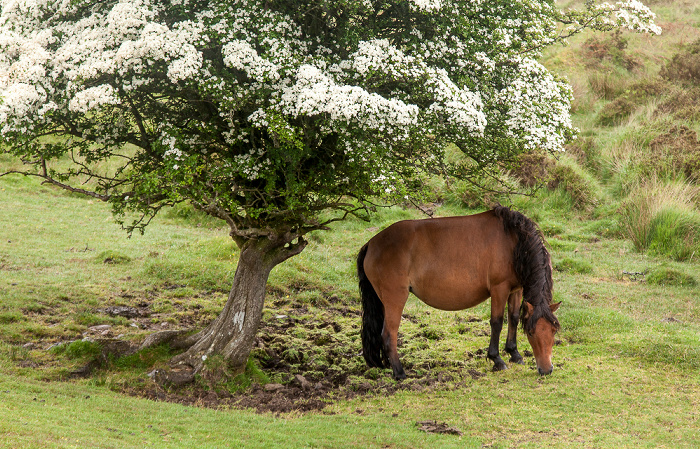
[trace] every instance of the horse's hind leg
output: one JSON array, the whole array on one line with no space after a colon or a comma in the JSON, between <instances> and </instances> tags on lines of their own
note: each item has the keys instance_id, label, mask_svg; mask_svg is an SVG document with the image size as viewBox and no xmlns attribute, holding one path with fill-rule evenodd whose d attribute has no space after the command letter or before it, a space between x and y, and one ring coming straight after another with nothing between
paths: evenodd
<instances>
[{"instance_id":1,"label":"horse's hind leg","mask_svg":"<svg viewBox=\"0 0 700 449\"><path fill-rule=\"evenodd\" d=\"M517 348L517 328L519 319L519 315L522 297L522 290L518 290L518 291L511 293L508 300L508 330L505 350L511 355L510 362L514 363L523 364L523 359Z\"/></svg>"},{"instance_id":2,"label":"horse's hind leg","mask_svg":"<svg viewBox=\"0 0 700 449\"><path fill-rule=\"evenodd\" d=\"M490 342L487 354L488 358L494 362L494 371L506 370L508 367L502 359L499 352L499 344L501 329L502 331L506 302L510 293L509 285L503 284L491 288L491 320L490 318L491 333Z\"/></svg>"},{"instance_id":3,"label":"horse's hind leg","mask_svg":"<svg viewBox=\"0 0 700 449\"><path fill-rule=\"evenodd\" d=\"M385 308L384 324L382 332L382 336L384 347L384 353L389 360L393 373L394 379L399 380L405 379L406 375L399 358L397 347L397 339L399 326L403 309L408 297L408 290L398 290L390 292L383 292L382 299Z\"/></svg>"}]
</instances>

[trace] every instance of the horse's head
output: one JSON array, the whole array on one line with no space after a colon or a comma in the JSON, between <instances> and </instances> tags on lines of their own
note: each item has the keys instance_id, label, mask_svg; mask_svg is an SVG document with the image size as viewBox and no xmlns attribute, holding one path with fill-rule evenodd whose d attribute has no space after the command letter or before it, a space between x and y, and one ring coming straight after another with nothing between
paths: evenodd
<instances>
[{"instance_id":1,"label":"horse's head","mask_svg":"<svg viewBox=\"0 0 700 449\"><path fill-rule=\"evenodd\" d=\"M534 324L526 333L534 354L538 371L540 375L547 375L552 373L553 369L553 365L551 360L554 341L554 337L559 327L558 323L552 321L545 316L540 316ZM525 320L527 320L534 314L534 308L529 302L524 303ZM561 303L549 304L552 315L559 307Z\"/></svg>"}]
</instances>

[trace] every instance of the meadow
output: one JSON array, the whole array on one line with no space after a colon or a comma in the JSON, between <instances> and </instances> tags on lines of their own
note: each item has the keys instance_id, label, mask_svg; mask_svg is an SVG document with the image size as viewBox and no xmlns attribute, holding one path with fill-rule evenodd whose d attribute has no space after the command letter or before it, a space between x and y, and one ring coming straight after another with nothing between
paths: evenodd
<instances>
[{"instance_id":1,"label":"meadow","mask_svg":"<svg viewBox=\"0 0 700 449\"><path fill-rule=\"evenodd\" d=\"M462 312L441 312L410 298L401 326L399 351L410 378L397 384L387 370L367 369L361 356L359 302L354 264L358 249L380 229L398 220L426 216L413 206L401 205L379 211L371 222L350 219L311 236L307 250L276 268L270 277L262 327L246 373L231 381L221 365L221 376L198 379L193 386L162 388L148 374L166 366L173 351L166 344L131 354L105 353L104 346L118 340L136 345L158 330L198 328L214 318L225 302L237 261L237 250L223 225L183 205L163 212L142 235L125 236L104 204L13 175L0 178L0 448L129 447L546 447L696 447L700 436L700 256L700 141L700 7L693 0L649 1L665 33L657 37L613 33L578 36L569 46L548 49L541 62L571 82L575 97L571 110L581 134L560 157L532 154L503 176L515 185L539 182L545 186L529 196L482 195L459 183L433 185L435 216L477 213L496 200L520 210L538 223L548 242L554 266L555 301L562 301L552 376L539 377L523 331L517 337L526 362L495 373L485 355L489 332L489 302ZM456 429L453 433L424 432L421 425L433 421L433 429ZM0 155L0 172L20 162ZM304 389L298 375L313 386Z\"/></svg>"}]
</instances>

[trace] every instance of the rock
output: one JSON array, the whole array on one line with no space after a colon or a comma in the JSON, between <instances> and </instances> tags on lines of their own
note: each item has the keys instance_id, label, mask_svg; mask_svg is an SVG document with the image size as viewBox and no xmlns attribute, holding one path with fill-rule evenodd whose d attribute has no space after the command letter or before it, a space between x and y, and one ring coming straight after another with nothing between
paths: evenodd
<instances>
[{"instance_id":1,"label":"rock","mask_svg":"<svg viewBox=\"0 0 700 449\"><path fill-rule=\"evenodd\" d=\"M194 381L194 371L190 369L172 370L157 369L148 374L153 380L153 381L162 386L173 386L177 387L186 385Z\"/></svg>"},{"instance_id":2,"label":"rock","mask_svg":"<svg viewBox=\"0 0 700 449\"><path fill-rule=\"evenodd\" d=\"M113 326L109 325L105 324L106 325L98 325L87 328L90 332L102 335L105 335L109 333L112 327Z\"/></svg>"},{"instance_id":3,"label":"rock","mask_svg":"<svg viewBox=\"0 0 700 449\"><path fill-rule=\"evenodd\" d=\"M102 309L98 309L97 311L111 316L121 316L127 318L147 317L151 314L146 310L128 306L113 306Z\"/></svg>"},{"instance_id":4,"label":"rock","mask_svg":"<svg viewBox=\"0 0 700 449\"><path fill-rule=\"evenodd\" d=\"M269 383L264 386L264 390L269 392L273 392L281 390L285 388L283 385L275 383Z\"/></svg>"},{"instance_id":5,"label":"rock","mask_svg":"<svg viewBox=\"0 0 700 449\"><path fill-rule=\"evenodd\" d=\"M306 378L299 374L298 374L294 376L294 382L299 385L300 385L303 390L307 390L311 388L311 384Z\"/></svg>"}]
</instances>

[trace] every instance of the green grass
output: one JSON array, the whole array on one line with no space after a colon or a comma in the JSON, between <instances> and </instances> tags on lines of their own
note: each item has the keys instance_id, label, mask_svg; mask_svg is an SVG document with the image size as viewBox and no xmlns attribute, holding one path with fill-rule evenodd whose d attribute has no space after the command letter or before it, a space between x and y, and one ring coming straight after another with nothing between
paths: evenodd
<instances>
[{"instance_id":1,"label":"green grass","mask_svg":"<svg viewBox=\"0 0 700 449\"><path fill-rule=\"evenodd\" d=\"M535 375L531 358L503 373L490 373L491 364L483 357L469 358L488 344L489 303L458 313L436 311L411 298L405 311L415 319L402 321L401 333L408 338L400 348L405 364L427 373L445 368L423 366L427 361L455 363L444 372L465 375L436 389L432 387L339 400L320 412L274 416L238 410L211 410L148 401L116 394L124 387L149 381L145 374L166 361L171 352L161 349L115 360L92 377L84 380L38 382L42 379L58 379L85 361L95 347L78 342L47 352L43 349L53 342L80 339L90 324L112 324L114 331L138 340L153 329L134 329L127 319L106 316L96 310L107 305L149 303L156 312L148 319L158 326L196 315L202 319L215 316L225 300L225 289L237 259L235 247L226 239L224 229L196 227L168 217L156 221L145 235L125 239L104 206L34 186L13 186L0 179L3 224L21 220L24 226L5 226L9 234L0 244L4 269L0 273L0 288L3 292L0 355L0 414L11 417L0 424L0 434L6 447L191 447L386 447L479 447L485 444L500 447L583 446L629 447L688 446L699 437L695 412L700 397L699 358L700 305L689 287L632 282L621 271L643 271L664 263L697 278L699 266L637 253L630 243L605 236L612 219L581 220L567 210L542 207L560 193L547 191L521 204L529 215L539 215L548 226L554 261L584 261L586 269L555 271L555 299L564 303L559 312L562 328L554 351L555 373L545 379ZM421 216L416 211L396 209L382 212L372 224L354 220L337 224L332 232L312 237L307 251L272 271L265 315L269 320L289 305L304 304L320 320L332 300L355 305L354 257L358 248L378 230L399 219ZM60 209L63 222L86 220L78 230L69 225L37 247L32 224L50 208ZM462 436L424 434L414 423L427 420L442 421L464 432ZM224 388L245 388L249 382L266 383L270 377L253 363L248 377ZM97 250L127 255L131 260L124 264L95 263ZM322 331L299 327L289 334L299 342L323 339ZM356 354L344 366L362 366L356 336L340 342ZM350 380L359 383L386 379L388 370L375 370ZM23 199L25 215L16 214L4 205ZM358 317L336 318L349 330ZM487 374L476 380L465 374L468 368ZM87 234L91 238L85 246L72 243ZM37 348L22 348L26 341L40 342ZM195 276L198 271L210 271L208 280ZM529 349L523 334L519 335L521 349ZM653 404L653 408L640 408L638 403Z\"/></svg>"},{"instance_id":2,"label":"green grass","mask_svg":"<svg viewBox=\"0 0 700 449\"><path fill-rule=\"evenodd\" d=\"M679 120L676 112L662 110L683 88L671 80L667 90L649 93L667 60L700 35L700 8L681 0L651 5L665 30L659 38L624 34L628 46L601 60L592 60L584 45L609 46L618 37L584 35L574 38L570 47L547 50L542 63L570 79L574 88L574 122L582 131L578 149L559 159L559 186L507 201L537 221L548 240L554 267L555 300L563 303L557 314L562 325L554 351L555 373L545 378L536 375L532 357L504 372L494 373L483 353L488 344L490 307L488 302L463 312L440 312L411 297L406 307L399 350L410 375L450 376L436 387L415 382L393 394L373 393L346 399L344 393L368 383L394 385L387 370L366 368L360 353L359 316L347 312L359 308L354 267L357 251L375 233L397 220L423 217L415 208L381 209L370 224L356 219L334 224L332 231L311 234L306 251L275 268L270 277L262 323L273 328L294 310L298 321L267 344L312 380L328 372L351 375L322 411L273 415L232 408L216 410L146 400L119 393L149 386L148 372L166 366L174 351L164 345L123 357L110 357L87 379L70 379L69 373L102 353L93 325L110 325L108 337L138 342L159 329L199 328L217 315L226 300L239 255L223 224L184 205L163 212L142 235L125 236L104 204L64 193L19 175L0 178L0 417L0 447L273 447L636 447L696 447L700 436L700 301L697 245L697 181L680 175L669 156L654 158L649 144L677 124L700 132L699 113ZM243 392L253 384L290 381L285 375L261 368L267 354L256 349L243 376L221 384L211 379L208 388ZM485 200L455 183L450 191L437 181L433 189L445 200L436 215L469 214ZM427 434L417 429L416 421L441 421L462 431L463 436ZM105 313L108 306L144 307L151 314L134 319ZM215 358L209 362L213 371L226 371L226 364ZM531 350L521 330L518 335L521 352ZM18 162L0 155L2 168ZM329 347L342 356L329 357ZM323 327L331 321L339 330ZM581 3L572 0L559 7Z\"/></svg>"}]
</instances>

